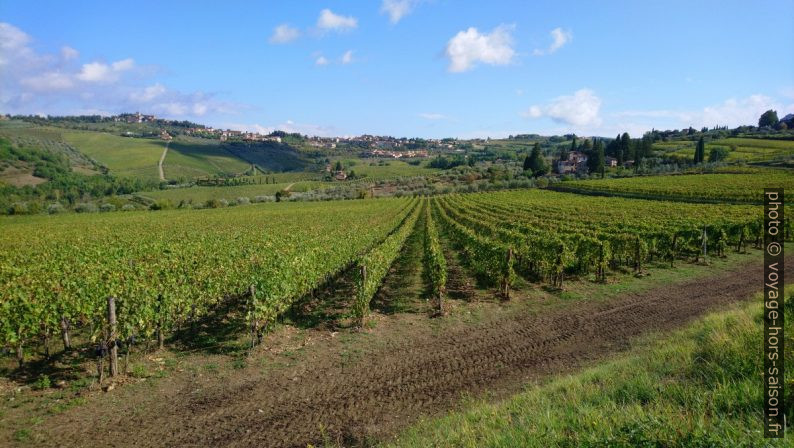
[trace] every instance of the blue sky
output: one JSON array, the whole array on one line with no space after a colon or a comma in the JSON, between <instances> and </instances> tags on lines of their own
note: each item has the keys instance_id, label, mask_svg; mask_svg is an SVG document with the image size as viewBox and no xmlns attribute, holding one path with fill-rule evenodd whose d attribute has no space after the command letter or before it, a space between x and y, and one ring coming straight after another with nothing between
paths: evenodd
<instances>
[{"instance_id":1,"label":"blue sky","mask_svg":"<svg viewBox=\"0 0 794 448\"><path fill-rule=\"evenodd\" d=\"M321 135L354 135L363 134L432 137L498 137L517 133L613 135L626 130L635 135L651 128L752 124L765 109L776 108L781 116L794 111L794 61L789 44L794 41L794 1L639 1L563 2L415 0L375 0L369 1L191 2L2 2L0 15L0 113L49 114L142 112L218 126L265 131L276 129Z\"/></svg>"}]
</instances>

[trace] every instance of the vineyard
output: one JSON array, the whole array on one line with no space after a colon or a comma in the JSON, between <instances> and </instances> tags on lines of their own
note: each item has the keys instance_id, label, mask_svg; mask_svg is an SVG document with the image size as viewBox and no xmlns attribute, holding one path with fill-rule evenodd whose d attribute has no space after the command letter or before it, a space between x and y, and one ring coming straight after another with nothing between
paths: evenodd
<instances>
[{"instance_id":1,"label":"vineyard","mask_svg":"<svg viewBox=\"0 0 794 448\"><path fill-rule=\"evenodd\" d=\"M648 199L656 199L695 202L761 204L763 189L770 186L778 186L787 189L794 188L794 177L790 172L766 169L754 174L719 174L640 177L569 181L555 186L554 190L583 193L610 195Z\"/></svg>"},{"instance_id":2,"label":"vineyard","mask_svg":"<svg viewBox=\"0 0 794 448\"><path fill-rule=\"evenodd\" d=\"M0 317L2 345L14 349L21 364L27 347L42 343L48 352L50 342L59 335L68 348L71 327L86 329L100 354L124 341L155 338L161 346L165 337L230 300L243 303L253 345L294 302L352 267L356 273L356 294L349 313L363 326L371 301L411 232L423 232L424 262L437 312L442 313L447 263L441 244L448 244L463 255L468 269L482 284L496 288L505 299L518 276L560 288L569 276L588 276L603 282L610 270L629 269L639 273L648 262L674 263L679 259L699 260L707 254L721 256L730 248L739 251L759 241L762 223L756 207L671 203L615 198L608 199L538 190L529 190L416 199L264 205L233 209L95 216L42 217L4 220L0 248ZM107 297L114 297L115 317L109 317Z\"/></svg>"},{"instance_id":3,"label":"vineyard","mask_svg":"<svg viewBox=\"0 0 794 448\"><path fill-rule=\"evenodd\" d=\"M781 140L750 138L725 138L706 143L706 153L715 148L721 148L728 151L726 161L731 162L738 162L753 163L788 160L794 148L794 142L786 140ZM684 161L692 160L695 150L696 141L680 140L678 141L658 142L653 145L655 149L666 156Z\"/></svg>"},{"instance_id":4,"label":"vineyard","mask_svg":"<svg viewBox=\"0 0 794 448\"><path fill-rule=\"evenodd\" d=\"M326 204L287 204L266 209L261 206L187 213L178 212L93 217L77 215L54 219L5 220L0 241L0 337L4 346L16 348L20 363L24 358L25 347L43 340L45 344L59 332L68 348L68 329L75 325L88 329L100 352L120 341L155 337L162 343L165 334L200 317L225 300L245 300L253 337L257 337L297 299L361 259L386 238L386 246L402 243L385 237L410 215L398 234L403 235L416 218L416 200L383 200ZM106 320L107 297L115 297L117 328L109 335Z\"/></svg>"}]
</instances>

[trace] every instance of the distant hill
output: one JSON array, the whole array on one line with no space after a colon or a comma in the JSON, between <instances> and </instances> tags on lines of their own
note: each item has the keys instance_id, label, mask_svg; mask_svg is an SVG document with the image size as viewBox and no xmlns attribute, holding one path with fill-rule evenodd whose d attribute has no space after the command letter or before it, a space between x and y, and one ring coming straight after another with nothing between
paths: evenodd
<instances>
[{"instance_id":1,"label":"distant hill","mask_svg":"<svg viewBox=\"0 0 794 448\"><path fill-rule=\"evenodd\" d=\"M0 120L0 137L6 137L12 145L20 144L39 149L55 154L61 154L69 160L74 171L88 174L104 172L123 178L131 178L147 182L159 182L158 162L163 154L167 141L159 137L163 129L172 135L163 164L165 179L171 181L187 181L206 177L239 175L249 170L252 164L257 165L261 170L276 172L302 170L309 165L307 158L290 145L273 142L221 142L216 139L194 137L181 132L185 128L170 126L157 127L157 123L96 122L83 121L31 119L19 120ZM34 185L43 181L32 177L33 167L28 164L0 160L0 181L17 186Z\"/></svg>"}]
</instances>

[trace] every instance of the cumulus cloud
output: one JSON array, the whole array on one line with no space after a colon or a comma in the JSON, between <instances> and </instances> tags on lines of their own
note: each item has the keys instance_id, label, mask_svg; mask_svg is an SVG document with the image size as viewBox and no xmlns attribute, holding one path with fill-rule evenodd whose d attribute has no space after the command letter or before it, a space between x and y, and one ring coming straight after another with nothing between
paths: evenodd
<instances>
[{"instance_id":1,"label":"cumulus cloud","mask_svg":"<svg viewBox=\"0 0 794 448\"><path fill-rule=\"evenodd\" d=\"M515 55L511 33L513 26L501 25L489 33L480 33L476 28L471 27L464 31L459 32L447 43L445 54L449 61L448 71L455 73L463 72L472 69L479 63L494 65L505 65L510 63Z\"/></svg>"},{"instance_id":2,"label":"cumulus cloud","mask_svg":"<svg viewBox=\"0 0 794 448\"><path fill-rule=\"evenodd\" d=\"M339 31L356 28L358 23L356 18L352 16L346 16L335 14L329 9L323 9L317 21L317 28L323 31L330 31L332 30Z\"/></svg>"},{"instance_id":3,"label":"cumulus cloud","mask_svg":"<svg viewBox=\"0 0 794 448\"><path fill-rule=\"evenodd\" d=\"M555 52L571 41L573 37L571 31L566 31L559 27L554 29L550 33L552 40L552 42L548 48L544 49L535 49L533 52L534 55L539 56L550 54Z\"/></svg>"},{"instance_id":4,"label":"cumulus cloud","mask_svg":"<svg viewBox=\"0 0 794 448\"><path fill-rule=\"evenodd\" d=\"M580 89L572 95L565 95L555 98L545 105L532 105L523 115L529 118L533 118L548 117L559 123L565 124L580 128L591 126L597 126L601 124L600 110L602 101L592 90L586 89Z\"/></svg>"},{"instance_id":5,"label":"cumulus cloud","mask_svg":"<svg viewBox=\"0 0 794 448\"><path fill-rule=\"evenodd\" d=\"M442 120L448 118L444 115L439 113L420 113L419 116L424 119L433 121Z\"/></svg>"},{"instance_id":6,"label":"cumulus cloud","mask_svg":"<svg viewBox=\"0 0 794 448\"><path fill-rule=\"evenodd\" d=\"M322 66L328 65L329 64L329 60L323 56L321 55L315 59L315 65Z\"/></svg>"},{"instance_id":7,"label":"cumulus cloud","mask_svg":"<svg viewBox=\"0 0 794 448\"><path fill-rule=\"evenodd\" d=\"M123 60L117 61L109 65L101 62L94 62L83 65L81 71L76 75L77 79L87 82L109 83L117 81L123 72L130 70L134 67L134 61L128 58Z\"/></svg>"},{"instance_id":8,"label":"cumulus cloud","mask_svg":"<svg viewBox=\"0 0 794 448\"><path fill-rule=\"evenodd\" d=\"M281 24L274 29L273 33L269 39L270 44L284 44L295 40L300 37L301 33L297 28L292 27L287 24Z\"/></svg>"},{"instance_id":9,"label":"cumulus cloud","mask_svg":"<svg viewBox=\"0 0 794 448\"><path fill-rule=\"evenodd\" d=\"M391 23L396 24L405 16L409 14L420 2L420 0L383 0L381 6L380 10L382 14L387 14Z\"/></svg>"},{"instance_id":10,"label":"cumulus cloud","mask_svg":"<svg viewBox=\"0 0 794 448\"><path fill-rule=\"evenodd\" d=\"M44 111L51 114L101 114L105 115L136 110L178 118L204 115L210 113L231 113L245 106L218 100L215 95L202 92L188 93L170 89L150 79L152 73L138 67L132 58L124 58L110 63L102 61L79 61L80 51L66 45L54 53L37 52L31 45L33 39L27 33L8 23L0 23L0 111L12 114L36 114ZM149 84L140 85L141 81Z\"/></svg>"},{"instance_id":11,"label":"cumulus cloud","mask_svg":"<svg viewBox=\"0 0 794 448\"><path fill-rule=\"evenodd\" d=\"M342 55L341 59L341 63L344 64L348 64L352 62L353 62L353 52L352 50L348 50Z\"/></svg>"},{"instance_id":12,"label":"cumulus cloud","mask_svg":"<svg viewBox=\"0 0 794 448\"><path fill-rule=\"evenodd\" d=\"M0 48L5 51L23 48L31 41L30 37L20 29L8 23L0 23Z\"/></svg>"}]
</instances>

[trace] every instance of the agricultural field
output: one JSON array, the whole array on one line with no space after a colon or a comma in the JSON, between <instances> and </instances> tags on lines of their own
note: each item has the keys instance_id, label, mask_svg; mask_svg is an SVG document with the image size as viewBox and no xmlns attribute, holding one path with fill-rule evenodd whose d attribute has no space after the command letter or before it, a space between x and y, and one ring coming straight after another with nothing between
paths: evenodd
<instances>
[{"instance_id":1,"label":"agricultural field","mask_svg":"<svg viewBox=\"0 0 794 448\"><path fill-rule=\"evenodd\" d=\"M787 190L794 189L794 174L788 171L765 169L759 169L754 173L726 174L699 174L664 176L619 178L590 180L568 181L555 185L554 189L561 191L652 199L670 200L694 202L736 203L759 204L763 203L763 188L783 187Z\"/></svg>"},{"instance_id":2,"label":"agricultural field","mask_svg":"<svg viewBox=\"0 0 794 448\"><path fill-rule=\"evenodd\" d=\"M357 158L353 159L340 159L344 166L347 172L354 171L357 176L364 176L369 180L375 180L396 178L403 177L411 177L435 174L439 172L439 170L426 166L428 162L423 160L419 165L412 165L402 160L382 159ZM332 165L337 161L333 160Z\"/></svg>"},{"instance_id":3,"label":"agricultural field","mask_svg":"<svg viewBox=\"0 0 794 448\"><path fill-rule=\"evenodd\" d=\"M63 140L59 130L34 126L22 121L11 120L9 121L0 121L0 138L5 138L13 145L63 156L67 159L72 170L84 174L92 175L98 173L100 168L94 160L82 153L77 149ZM19 186L40 183L42 179L32 177L30 167L22 166L9 167L7 160L0 160L0 179ZM15 182L14 178L18 179L26 175L29 182Z\"/></svg>"},{"instance_id":4,"label":"agricultural field","mask_svg":"<svg viewBox=\"0 0 794 448\"><path fill-rule=\"evenodd\" d=\"M177 179L184 178L191 179L204 176L222 174L238 174L250 169L250 164L234 156L223 148L219 142L206 139L180 136L170 142L168 152L163 163L164 172L166 179Z\"/></svg>"},{"instance_id":5,"label":"agricultural field","mask_svg":"<svg viewBox=\"0 0 794 448\"><path fill-rule=\"evenodd\" d=\"M322 188L333 184L333 183L314 181L297 181L288 182L231 186L194 186L187 188L178 188L141 192L136 195L155 200L170 200L174 205L182 201L200 204L212 199L231 201L241 197L245 197L252 201L258 196L272 196L280 191L287 190L291 192L304 192Z\"/></svg>"},{"instance_id":6,"label":"agricultural field","mask_svg":"<svg viewBox=\"0 0 794 448\"><path fill-rule=\"evenodd\" d=\"M649 327L670 330L714 307L739 300L755 290L746 277L756 275L761 222L756 206L703 204L600 197L542 190L518 190L427 198L262 204L223 209L3 218L0 222L0 314L2 345L9 349L0 364L2 374L33 385L14 407L0 407L0 412L14 417L0 425L0 440L47 445L53 441L106 440L109 424L117 437L145 446L189 444L246 430L245 443L266 446L359 443L396 434L421 413L444 411L457 404L460 392L514 394L524 365L533 374L582 367L582 360L609 356L628 339L643 336ZM605 388L636 396L619 361L572 380L588 383L590 375L616 376ZM400 445L423 446L440 431L435 421L411 429L396 440ZM201 383L197 397L207 408L186 413L194 399L163 399L193 381ZM128 407L153 409L133 427L120 420ZM65 420L112 415L85 432ZM529 400L540 410L550 389L538 389L513 400ZM684 356L694 356L686 342L689 332L674 338ZM624 432L595 434L596 439L629 440ZM493 437L519 437L496 425ZM115 325L108 322L109 297L113 297ZM469 413L502 412L477 404ZM539 430L531 426L519 428L525 438ZM165 426L155 418L163 413L174 416ZM659 374L652 365L646 374L647 382ZM277 424L256 427L255 422L264 418ZM104 400L106 394L120 394L121 400ZM567 321L568 331L555 333ZM624 423L643 416L630 414Z\"/></svg>"},{"instance_id":7,"label":"agricultural field","mask_svg":"<svg viewBox=\"0 0 794 448\"><path fill-rule=\"evenodd\" d=\"M1 266L3 345L15 345L23 362L25 347L43 330L45 335L54 333L63 319L89 322L96 331L103 327L105 297L113 296L119 299L119 338L150 337L156 332L171 331L186 320L200 317L229 294L243 294L253 287L247 319L262 325L262 331L288 308L292 301L309 292L375 246L408 215L416 216L415 201L399 200L376 201L336 204L335 213L327 215L325 206L313 204L292 204L266 208L259 206L240 207L233 210L203 211L198 215L179 212L118 214L101 217L73 215L57 221L45 217L27 220L9 220L3 223ZM293 232L296 222L302 222L300 232ZM36 232L45 222L47 234ZM93 333L90 337L95 341L100 333Z\"/></svg>"},{"instance_id":8,"label":"agricultural field","mask_svg":"<svg viewBox=\"0 0 794 448\"><path fill-rule=\"evenodd\" d=\"M60 132L63 139L83 153L105 166L113 173L122 177L132 177L147 180L159 180L158 171L158 163L165 147L165 142L158 139L129 138L101 132L90 132L71 130L64 130Z\"/></svg>"},{"instance_id":9,"label":"agricultural field","mask_svg":"<svg viewBox=\"0 0 794 448\"><path fill-rule=\"evenodd\" d=\"M752 138L725 138L706 143L706 159L711 149L719 147L728 151L726 162L762 163L783 162L791 159L794 154L794 141L790 140L757 139ZM660 142L654 143L653 148L659 153L667 157L687 162L691 160L694 156L696 141L683 141Z\"/></svg>"},{"instance_id":10,"label":"agricultural field","mask_svg":"<svg viewBox=\"0 0 794 448\"><path fill-rule=\"evenodd\" d=\"M165 141L155 138L138 138L124 137L107 133L70 130L62 130L63 138L76 148L109 168L110 172L125 177L132 177L150 180L159 180L158 164L166 145ZM163 169L166 179L188 179L223 174L238 174L250 168L250 164L226 151L218 142L188 137L177 137L168 144L169 148L163 163Z\"/></svg>"}]
</instances>

